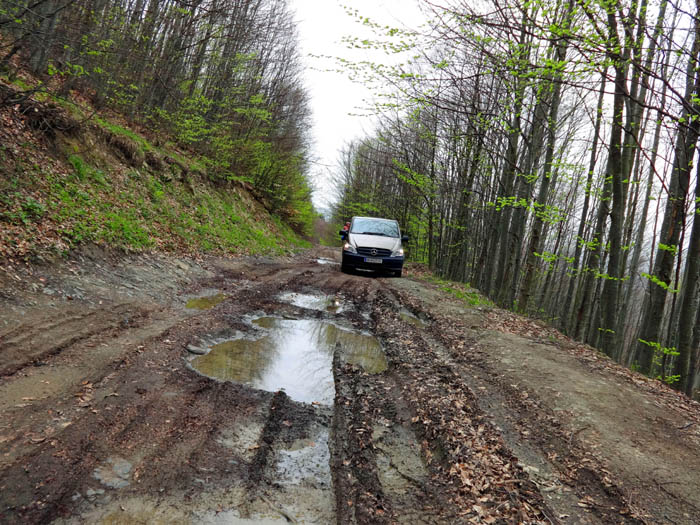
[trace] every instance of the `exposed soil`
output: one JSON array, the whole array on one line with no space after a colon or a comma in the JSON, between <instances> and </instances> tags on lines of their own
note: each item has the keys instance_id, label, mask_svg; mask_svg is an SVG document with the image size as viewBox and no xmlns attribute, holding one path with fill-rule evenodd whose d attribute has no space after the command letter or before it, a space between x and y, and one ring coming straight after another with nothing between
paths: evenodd
<instances>
[{"instance_id":1,"label":"exposed soil","mask_svg":"<svg viewBox=\"0 0 700 525\"><path fill-rule=\"evenodd\" d=\"M619 367L591 349L576 344L547 327L500 310L471 307L421 279L341 274L334 249L317 248L305 255L286 259L243 258L195 260L152 255L116 256L92 248L60 263L4 267L0 280L0 523L117 523L696 523L700 520L700 406L665 387ZM317 320L346 334L374 335L382 346L387 365L373 370L354 357L353 337L321 336L333 355L327 360L335 392L333 404L299 402L282 391L269 392L204 376L193 365L197 355L226 339L261 341L254 319ZM265 350L245 366L261 374L274 351Z\"/></svg>"}]
</instances>

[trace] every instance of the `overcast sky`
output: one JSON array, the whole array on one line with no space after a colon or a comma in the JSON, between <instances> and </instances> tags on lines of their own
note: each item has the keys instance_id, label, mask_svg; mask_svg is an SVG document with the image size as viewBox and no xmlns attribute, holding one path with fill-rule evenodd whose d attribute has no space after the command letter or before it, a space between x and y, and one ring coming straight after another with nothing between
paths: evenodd
<instances>
[{"instance_id":1,"label":"overcast sky","mask_svg":"<svg viewBox=\"0 0 700 525\"><path fill-rule=\"evenodd\" d=\"M318 60L310 55L328 55L355 60L367 59L385 63L390 59L380 52L372 53L349 49L341 41L344 36L372 37L370 33L345 11L343 4L358 10L360 14L384 25L415 28L423 21L416 0L298 0L290 0L290 6L296 12L301 52L306 65L305 82L309 92L313 119L312 138L314 142L315 163L312 168L312 179L315 186L314 203L317 209L322 210L330 203L333 191L329 174L336 170L340 149L351 140L364 135L373 129L372 118L351 115L368 112L361 110L367 107L365 101L373 96L368 88L352 81L344 74L320 70L336 67L335 62Z\"/></svg>"}]
</instances>

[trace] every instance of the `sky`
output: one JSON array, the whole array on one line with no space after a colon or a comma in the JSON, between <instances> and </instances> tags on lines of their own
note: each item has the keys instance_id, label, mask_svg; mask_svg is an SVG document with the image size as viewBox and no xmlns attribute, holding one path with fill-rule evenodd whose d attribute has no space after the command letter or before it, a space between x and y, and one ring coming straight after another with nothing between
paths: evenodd
<instances>
[{"instance_id":1,"label":"sky","mask_svg":"<svg viewBox=\"0 0 700 525\"><path fill-rule=\"evenodd\" d=\"M314 55L326 55L356 60L368 59L377 62L387 63L391 59L381 52L351 50L341 41L344 36L373 37L370 33L345 11L343 4L358 10L359 14L383 25L414 28L420 25L423 18L415 0L290 0L289 5L296 14L301 54L306 67L305 74L305 84L309 93L313 127L311 134L314 146L312 154L314 162L311 169L311 175L315 190L313 200L316 209L323 212L333 200L332 174L337 168L340 151L344 145L356 138L370 134L373 129L373 117L367 115L367 100L372 99L372 92L366 87L351 81L346 74L323 70L336 67L335 61L314 58ZM356 117L352 114L366 114Z\"/></svg>"}]
</instances>

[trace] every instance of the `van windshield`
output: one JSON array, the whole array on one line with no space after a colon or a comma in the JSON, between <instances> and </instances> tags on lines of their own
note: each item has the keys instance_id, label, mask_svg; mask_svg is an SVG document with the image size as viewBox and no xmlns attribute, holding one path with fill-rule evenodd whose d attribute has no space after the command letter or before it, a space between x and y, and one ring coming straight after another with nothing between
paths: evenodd
<instances>
[{"instance_id":1,"label":"van windshield","mask_svg":"<svg viewBox=\"0 0 700 525\"><path fill-rule=\"evenodd\" d=\"M365 218L355 218L351 228L350 233L360 234L375 235L397 238L399 237L399 231L397 223L393 221L379 219Z\"/></svg>"}]
</instances>

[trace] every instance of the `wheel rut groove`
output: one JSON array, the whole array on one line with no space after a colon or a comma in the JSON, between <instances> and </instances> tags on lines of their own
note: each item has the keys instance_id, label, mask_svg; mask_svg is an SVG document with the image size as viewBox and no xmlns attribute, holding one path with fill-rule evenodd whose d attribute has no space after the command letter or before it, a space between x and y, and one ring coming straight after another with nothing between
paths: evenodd
<instances>
[{"instance_id":1,"label":"wheel rut groove","mask_svg":"<svg viewBox=\"0 0 700 525\"><path fill-rule=\"evenodd\" d=\"M30 366L52 357L77 344L95 338L100 339L106 333L110 331L121 331L129 325L134 328L147 316L148 310L126 304L122 304L77 316L72 316L55 323L48 323L35 327L24 327L24 333L7 340L0 341L2 345L0 354L3 359L3 364L0 368L0 377L11 375L26 366Z\"/></svg>"}]
</instances>

